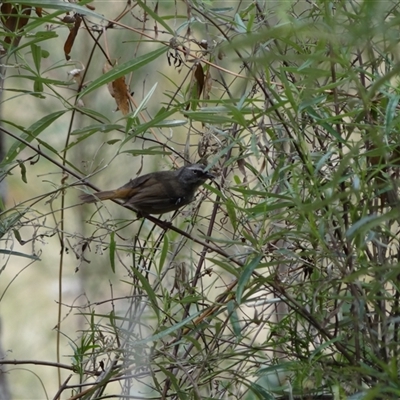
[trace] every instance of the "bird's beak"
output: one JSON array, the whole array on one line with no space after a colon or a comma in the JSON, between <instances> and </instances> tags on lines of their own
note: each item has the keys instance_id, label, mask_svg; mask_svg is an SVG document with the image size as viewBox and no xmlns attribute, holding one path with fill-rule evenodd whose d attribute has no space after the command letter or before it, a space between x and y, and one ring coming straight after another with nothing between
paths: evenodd
<instances>
[{"instance_id":1,"label":"bird's beak","mask_svg":"<svg viewBox=\"0 0 400 400\"><path fill-rule=\"evenodd\" d=\"M208 171L205 172L205 173L208 179L214 180L216 177L216 176L212 174Z\"/></svg>"}]
</instances>

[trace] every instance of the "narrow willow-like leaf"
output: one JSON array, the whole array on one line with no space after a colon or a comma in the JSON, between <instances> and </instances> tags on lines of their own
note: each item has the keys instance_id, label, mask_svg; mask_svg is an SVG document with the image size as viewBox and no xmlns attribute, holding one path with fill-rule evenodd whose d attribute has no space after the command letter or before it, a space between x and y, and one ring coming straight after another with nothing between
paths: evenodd
<instances>
[{"instance_id":1,"label":"narrow willow-like leaf","mask_svg":"<svg viewBox=\"0 0 400 400\"><path fill-rule=\"evenodd\" d=\"M207 258L208 260L217 265L229 273L231 273L233 276L238 277L240 271L236 268L230 263L221 261L215 258Z\"/></svg>"},{"instance_id":2,"label":"narrow willow-like leaf","mask_svg":"<svg viewBox=\"0 0 400 400\"><path fill-rule=\"evenodd\" d=\"M225 202L225 206L228 213L229 218L232 225L235 231L237 228L237 223L236 210L234 202L230 199L228 197Z\"/></svg>"},{"instance_id":3,"label":"narrow willow-like leaf","mask_svg":"<svg viewBox=\"0 0 400 400\"><path fill-rule=\"evenodd\" d=\"M241 304L242 296L246 286L253 272L260 262L263 257L262 255L257 255L244 267L240 276L236 292L236 300L238 304Z\"/></svg>"},{"instance_id":4,"label":"narrow willow-like leaf","mask_svg":"<svg viewBox=\"0 0 400 400\"><path fill-rule=\"evenodd\" d=\"M234 18L236 25L236 30L240 33L246 33L247 31L247 30L246 26L238 13L236 13Z\"/></svg>"},{"instance_id":5,"label":"narrow willow-like leaf","mask_svg":"<svg viewBox=\"0 0 400 400\"><path fill-rule=\"evenodd\" d=\"M118 154L121 154L126 153L130 154L134 156L145 155L163 155L163 156L172 154L168 151L164 151L162 148L158 147L153 147L155 148L143 149L136 149L123 151Z\"/></svg>"},{"instance_id":6,"label":"narrow willow-like leaf","mask_svg":"<svg viewBox=\"0 0 400 400\"><path fill-rule=\"evenodd\" d=\"M58 37L57 33L53 31L41 31L28 36L29 38L30 39L25 41L19 46L11 49L9 53L7 54L10 56L18 50L19 51L26 47L30 47L33 44L41 42Z\"/></svg>"},{"instance_id":7,"label":"narrow willow-like leaf","mask_svg":"<svg viewBox=\"0 0 400 400\"><path fill-rule=\"evenodd\" d=\"M95 125L90 125L80 129L77 129L71 132L71 135L78 135L92 133L92 134L97 132L106 133L115 130L120 130L124 128L122 125L114 124L93 124Z\"/></svg>"},{"instance_id":8,"label":"narrow willow-like leaf","mask_svg":"<svg viewBox=\"0 0 400 400\"><path fill-rule=\"evenodd\" d=\"M41 260L40 259L40 258L34 255L31 255L23 253L10 250L0 249L0 254L11 255L11 256L22 257L37 261Z\"/></svg>"},{"instance_id":9,"label":"narrow willow-like leaf","mask_svg":"<svg viewBox=\"0 0 400 400\"><path fill-rule=\"evenodd\" d=\"M240 324L240 320L237 311L236 306L236 302L230 300L227 304L227 310L229 314L229 319L232 326L233 332L235 333L237 342L242 336L241 332L242 328Z\"/></svg>"},{"instance_id":10,"label":"narrow willow-like leaf","mask_svg":"<svg viewBox=\"0 0 400 400\"><path fill-rule=\"evenodd\" d=\"M81 1L79 5L72 3L62 1L58 0L24 0L22 4L27 5L34 7L40 7L61 10L66 12L69 11L74 12L88 16L94 17L100 19L104 19L106 18L102 15L94 12L85 7L81 6L86 3L90 3L90 1ZM8 0L7 3L14 4L21 4L21 2L17 0Z\"/></svg>"},{"instance_id":11,"label":"narrow willow-like leaf","mask_svg":"<svg viewBox=\"0 0 400 400\"><path fill-rule=\"evenodd\" d=\"M102 86L114 81L119 78L124 76L150 63L152 61L159 57L167 51L168 47L164 46L154 51L132 59L122 64L117 66L110 71L102 75L91 83L79 94L79 99L91 92L97 89Z\"/></svg>"},{"instance_id":12,"label":"narrow willow-like leaf","mask_svg":"<svg viewBox=\"0 0 400 400\"><path fill-rule=\"evenodd\" d=\"M250 391L254 393L257 397L257 399L262 400L274 400L277 398L276 397L269 393L265 388L260 385L256 383L253 382L248 386Z\"/></svg>"},{"instance_id":13,"label":"narrow willow-like leaf","mask_svg":"<svg viewBox=\"0 0 400 400\"><path fill-rule=\"evenodd\" d=\"M189 122L186 120L162 120L161 122L157 123L154 124L154 127L164 127L168 128L182 126L187 124Z\"/></svg>"},{"instance_id":14,"label":"narrow willow-like leaf","mask_svg":"<svg viewBox=\"0 0 400 400\"><path fill-rule=\"evenodd\" d=\"M27 142L31 142L39 135L48 127L61 116L65 114L66 110L61 110L63 111L58 111L51 114L47 115L38 121L33 124L28 128L25 131L20 137ZM9 163L14 160L17 156L26 146L23 142L15 141L11 147L0 166L5 165Z\"/></svg>"},{"instance_id":15,"label":"narrow willow-like leaf","mask_svg":"<svg viewBox=\"0 0 400 400\"><path fill-rule=\"evenodd\" d=\"M141 287L146 294L148 298L152 304L152 309L156 314L159 320L160 316L159 312L160 306L159 307L157 296L147 278L143 276L141 272L137 269L136 268L132 268L131 270L133 274L137 277L141 284ZM130 284L132 283L130 282L126 282Z\"/></svg>"},{"instance_id":16,"label":"narrow willow-like leaf","mask_svg":"<svg viewBox=\"0 0 400 400\"><path fill-rule=\"evenodd\" d=\"M163 241L163 245L160 257L159 268L159 270L161 270L164 264L168 254L169 246L169 242L168 235L165 235Z\"/></svg>"},{"instance_id":17,"label":"narrow willow-like leaf","mask_svg":"<svg viewBox=\"0 0 400 400\"><path fill-rule=\"evenodd\" d=\"M148 91L146 95L138 106L134 113L132 118L136 118L139 114L147 105L149 101L152 97L156 89L157 85L157 84L158 83L154 84L152 88Z\"/></svg>"},{"instance_id":18,"label":"narrow willow-like leaf","mask_svg":"<svg viewBox=\"0 0 400 400\"><path fill-rule=\"evenodd\" d=\"M194 111L186 111L185 114L187 116L191 119L195 121L204 122L202 123L219 124L232 123L232 117L228 115L225 116L217 114L211 113L202 112Z\"/></svg>"},{"instance_id":19,"label":"narrow willow-like leaf","mask_svg":"<svg viewBox=\"0 0 400 400\"><path fill-rule=\"evenodd\" d=\"M115 252L116 246L115 237L115 233L113 230L110 235L109 253L110 265L112 270L115 274Z\"/></svg>"},{"instance_id":20,"label":"narrow willow-like leaf","mask_svg":"<svg viewBox=\"0 0 400 400\"><path fill-rule=\"evenodd\" d=\"M198 317L202 312L203 311L198 311L176 324L166 329L165 329L158 333L147 338L134 343L134 347L139 347L151 342L155 342L162 338L171 334L179 329L180 329Z\"/></svg>"},{"instance_id":21,"label":"narrow willow-like leaf","mask_svg":"<svg viewBox=\"0 0 400 400\"><path fill-rule=\"evenodd\" d=\"M386 108L385 119L385 133L387 136L390 132L392 128L393 119L396 118L397 114L396 110L400 99L400 95L389 95L389 101Z\"/></svg>"},{"instance_id":22,"label":"narrow willow-like leaf","mask_svg":"<svg viewBox=\"0 0 400 400\"><path fill-rule=\"evenodd\" d=\"M32 56L37 72L41 71L40 70L42 53L41 47L35 44L31 44L31 52Z\"/></svg>"},{"instance_id":23,"label":"narrow willow-like leaf","mask_svg":"<svg viewBox=\"0 0 400 400\"><path fill-rule=\"evenodd\" d=\"M140 125L132 127L132 134L131 134L126 138L122 144L124 144L127 142L132 140L132 135L136 136L142 133L155 126L162 121L166 120L169 117L177 112L177 109L174 108L167 111L166 112L165 108L161 108L160 110L150 121Z\"/></svg>"}]
</instances>

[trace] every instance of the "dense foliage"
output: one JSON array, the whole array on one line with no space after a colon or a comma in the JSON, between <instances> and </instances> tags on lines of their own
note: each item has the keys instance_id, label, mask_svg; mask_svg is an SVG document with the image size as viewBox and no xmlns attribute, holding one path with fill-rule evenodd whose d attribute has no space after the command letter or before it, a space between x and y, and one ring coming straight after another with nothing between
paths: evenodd
<instances>
[{"instance_id":1,"label":"dense foliage","mask_svg":"<svg viewBox=\"0 0 400 400\"><path fill-rule=\"evenodd\" d=\"M2 364L21 364L33 372L38 396L100 399L109 396L192 399L259 398L400 399L398 372L400 287L398 178L400 161L399 128L399 5L396 1L230 2L201 1L69 2L40 1L8 1L1 4L2 86L1 131L6 142L0 180L8 183L6 199L0 210L1 300L3 310L12 308L19 281L32 270L36 293L57 301L57 308L42 308L53 321L39 327L43 335L57 325L44 346L52 351L31 363L26 357L5 356ZM177 212L157 217L139 218L122 204L102 203L82 206L77 195L116 187L145 172L172 169L197 160L206 161L218 179L203 186L194 203ZM40 318L36 312L25 316L21 332ZM55 295L44 281L49 275L57 281ZM18 379L20 370L10 370L9 380ZM5 329L16 330L3 315Z\"/></svg>"}]
</instances>

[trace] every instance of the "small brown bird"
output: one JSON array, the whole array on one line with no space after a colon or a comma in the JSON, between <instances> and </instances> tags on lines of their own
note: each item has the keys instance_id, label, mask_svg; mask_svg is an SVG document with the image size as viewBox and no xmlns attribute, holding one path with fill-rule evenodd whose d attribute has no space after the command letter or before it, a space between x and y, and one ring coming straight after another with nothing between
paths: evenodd
<instances>
[{"instance_id":1,"label":"small brown bird","mask_svg":"<svg viewBox=\"0 0 400 400\"><path fill-rule=\"evenodd\" d=\"M86 203L96 202L100 200L117 199L125 200L125 204L130 205L139 215L160 214L176 210L183 206L188 204L194 200L195 193L198 188L209 179L216 178L206 170L206 166L202 164L193 164L171 171L162 171L150 173L131 180L126 184L118 189L106 191L102 191L95 194L85 194L80 196L81 200Z\"/></svg>"}]
</instances>

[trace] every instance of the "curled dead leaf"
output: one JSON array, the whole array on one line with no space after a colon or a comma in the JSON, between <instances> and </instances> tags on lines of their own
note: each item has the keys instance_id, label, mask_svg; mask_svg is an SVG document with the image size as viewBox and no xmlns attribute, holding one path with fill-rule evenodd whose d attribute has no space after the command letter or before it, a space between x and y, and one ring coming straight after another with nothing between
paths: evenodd
<instances>
[{"instance_id":1,"label":"curled dead leaf","mask_svg":"<svg viewBox=\"0 0 400 400\"><path fill-rule=\"evenodd\" d=\"M106 85L111 95L115 100L118 108L122 113L123 115L127 115L130 110L129 103L130 105L130 100L128 88L125 81L125 77L121 77ZM106 73L112 70L114 68L107 61L103 68L103 73Z\"/></svg>"},{"instance_id":2,"label":"curled dead leaf","mask_svg":"<svg viewBox=\"0 0 400 400\"><path fill-rule=\"evenodd\" d=\"M28 5L20 5L20 7L12 7L12 5L7 3L1 4L0 13L1 21L6 31L18 34L17 36L13 35L6 35L4 42L14 47L18 46L19 43L22 37L23 27L28 23L31 13L32 7ZM37 15L41 17L42 8L36 6L35 10Z\"/></svg>"},{"instance_id":3,"label":"curled dead leaf","mask_svg":"<svg viewBox=\"0 0 400 400\"><path fill-rule=\"evenodd\" d=\"M206 74L205 80L203 93L203 97L205 100L210 99L210 94L212 86L212 82L213 82L211 74L211 70L212 69L208 68Z\"/></svg>"},{"instance_id":4,"label":"curled dead leaf","mask_svg":"<svg viewBox=\"0 0 400 400\"><path fill-rule=\"evenodd\" d=\"M71 51L80 26L82 21L82 19L77 13L75 16L75 21L74 25L70 30L69 36L68 37L64 45L64 51L66 59L66 60L70 60L71 57L69 55Z\"/></svg>"},{"instance_id":5,"label":"curled dead leaf","mask_svg":"<svg viewBox=\"0 0 400 400\"><path fill-rule=\"evenodd\" d=\"M204 87L205 78L204 75L204 71L202 66L201 63L198 63L194 73L197 84L197 90L198 98L200 98L202 92Z\"/></svg>"},{"instance_id":6,"label":"curled dead leaf","mask_svg":"<svg viewBox=\"0 0 400 400\"><path fill-rule=\"evenodd\" d=\"M205 80L204 71L202 66L199 61L194 67L191 79L189 86L188 94L189 96L188 100L192 99L193 100L199 100L204 87ZM190 106L193 111L197 108L197 102L193 101L187 105L186 110L188 110Z\"/></svg>"}]
</instances>

